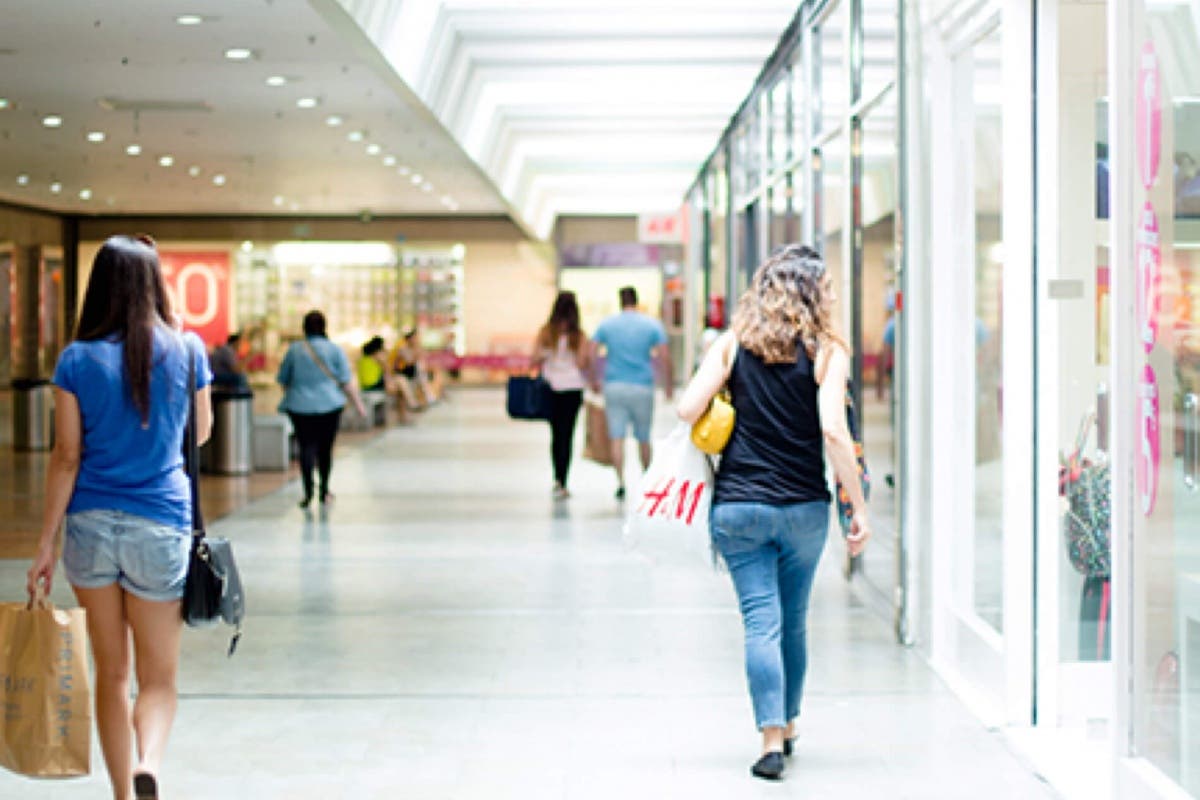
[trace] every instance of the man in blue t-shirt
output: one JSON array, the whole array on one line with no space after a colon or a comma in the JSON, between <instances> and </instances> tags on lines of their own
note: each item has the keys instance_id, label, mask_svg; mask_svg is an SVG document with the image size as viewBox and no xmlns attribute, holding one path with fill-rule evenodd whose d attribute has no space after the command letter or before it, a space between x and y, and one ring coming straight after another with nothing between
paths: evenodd
<instances>
[{"instance_id":1,"label":"man in blue t-shirt","mask_svg":"<svg viewBox=\"0 0 1200 800\"><path fill-rule=\"evenodd\" d=\"M606 319L600 324L593 338L595 344L605 350L604 391L608 432L610 437L612 462L618 478L617 499L624 500L624 439L631 425L639 445L639 455L643 469L648 468L651 457L650 431L654 407L655 363L656 358L663 372L666 397L670 399L672 395L670 358L666 334L661 322L637 311L637 293L633 287L625 287L619 290L621 312Z\"/></svg>"}]
</instances>

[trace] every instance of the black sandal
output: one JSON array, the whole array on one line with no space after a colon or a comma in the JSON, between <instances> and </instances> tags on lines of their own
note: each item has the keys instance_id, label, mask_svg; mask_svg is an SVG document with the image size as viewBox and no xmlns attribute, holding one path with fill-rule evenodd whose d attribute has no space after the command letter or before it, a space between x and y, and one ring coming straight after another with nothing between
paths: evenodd
<instances>
[{"instance_id":1,"label":"black sandal","mask_svg":"<svg viewBox=\"0 0 1200 800\"><path fill-rule=\"evenodd\" d=\"M139 772L133 776L136 800L157 800L158 796L156 779L153 774L145 772Z\"/></svg>"}]
</instances>

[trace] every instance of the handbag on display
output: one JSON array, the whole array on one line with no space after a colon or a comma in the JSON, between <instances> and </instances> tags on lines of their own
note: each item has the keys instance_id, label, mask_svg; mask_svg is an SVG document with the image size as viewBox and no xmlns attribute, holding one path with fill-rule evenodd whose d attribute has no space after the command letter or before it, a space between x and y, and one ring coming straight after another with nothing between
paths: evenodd
<instances>
[{"instance_id":1,"label":"handbag on display","mask_svg":"<svg viewBox=\"0 0 1200 800\"><path fill-rule=\"evenodd\" d=\"M539 420L548 420L550 415L550 386L542 377L520 376L510 376L507 383L506 396L506 407L508 415L514 419Z\"/></svg>"},{"instance_id":2,"label":"handbag on display","mask_svg":"<svg viewBox=\"0 0 1200 800\"><path fill-rule=\"evenodd\" d=\"M866 462L861 432L851 392L851 385L847 381L846 402L846 420L853 442L861 489L864 501L868 501L870 496L870 475ZM844 537L849 535L854 511L849 495L839 479L835 485L838 519Z\"/></svg>"},{"instance_id":3,"label":"handbag on display","mask_svg":"<svg viewBox=\"0 0 1200 800\"><path fill-rule=\"evenodd\" d=\"M1067 511L1064 516L1063 528L1069 559L1075 570L1089 578L1109 578L1111 571L1110 530L1111 500L1110 496L1111 484L1110 467L1105 456L1099 455L1095 459L1084 458L1083 453L1095 420L1095 414L1089 413L1082 420L1073 451L1060 461L1060 494L1066 498Z\"/></svg>"},{"instance_id":4,"label":"handbag on display","mask_svg":"<svg viewBox=\"0 0 1200 800\"><path fill-rule=\"evenodd\" d=\"M691 442L702 452L709 455L719 455L728 443L736 420L736 414L729 389L729 374L732 364L732 358L725 366L726 380L721 389L716 393L703 413L691 427Z\"/></svg>"},{"instance_id":5,"label":"handbag on display","mask_svg":"<svg viewBox=\"0 0 1200 800\"><path fill-rule=\"evenodd\" d=\"M189 373L188 383L189 413L186 433L187 465L192 501L192 535L188 567L181 609L184 621L191 627L204 627L222 621L236 628L227 651L232 656L240 640L242 623L245 611L243 590L230 542L225 537L210 537L206 535L200 504L198 476L199 450L197 441L195 400L196 382L194 355L188 347Z\"/></svg>"}]
</instances>

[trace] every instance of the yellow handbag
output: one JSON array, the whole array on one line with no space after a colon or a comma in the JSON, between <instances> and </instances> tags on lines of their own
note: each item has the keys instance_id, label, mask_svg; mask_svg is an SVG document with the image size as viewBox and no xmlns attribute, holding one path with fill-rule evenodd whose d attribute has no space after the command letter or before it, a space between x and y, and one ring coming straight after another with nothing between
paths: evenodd
<instances>
[{"instance_id":1,"label":"yellow handbag","mask_svg":"<svg viewBox=\"0 0 1200 800\"><path fill-rule=\"evenodd\" d=\"M701 451L710 455L719 455L725 447L732 433L736 416L729 389L729 375L732 368L733 359L736 355L736 345L733 346L734 356L730 357L728 347L724 354L726 382L711 400L708 407L692 426L691 433L691 442Z\"/></svg>"},{"instance_id":2,"label":"yellow handbag","mask_svg":"<svg viewBox=\"0 0 1200 800\"><path fill-rule=\"evenodd\" d=\"M691 441L701 451L710 455L717 455L722 452L732 433L735 420L735 413L728 390L724 388L712 398L707 409L693 425L691 431Z\"/></svg>"}]
</instances>

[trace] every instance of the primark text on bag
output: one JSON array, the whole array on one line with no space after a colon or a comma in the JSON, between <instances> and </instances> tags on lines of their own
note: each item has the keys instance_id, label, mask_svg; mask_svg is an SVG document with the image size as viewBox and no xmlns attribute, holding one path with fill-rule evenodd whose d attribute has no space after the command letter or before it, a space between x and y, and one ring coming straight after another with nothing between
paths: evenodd
<instances>
[{"instance_id":1,"label":"primark text on bag","mask_svg":"<svg viewBox=\"0 0 1200 800\"><path fill-rule=\"evenodd\" d=\"M84 609L57 609L41 595L32 603L0 603L0 766L23 775L34 777L68 777L86 775L90 772L91 726L90 682L88 673L86 620Z\"/></svg>"}]
</instances>

